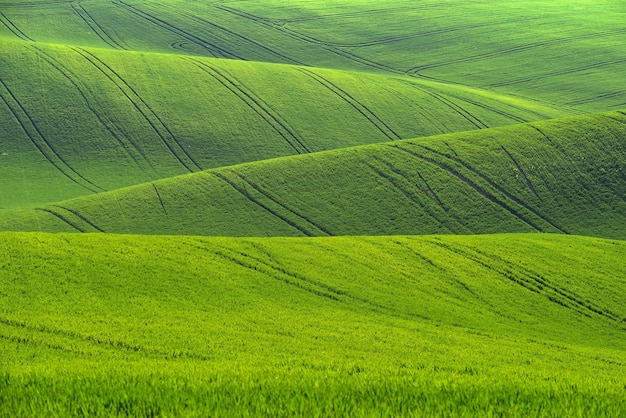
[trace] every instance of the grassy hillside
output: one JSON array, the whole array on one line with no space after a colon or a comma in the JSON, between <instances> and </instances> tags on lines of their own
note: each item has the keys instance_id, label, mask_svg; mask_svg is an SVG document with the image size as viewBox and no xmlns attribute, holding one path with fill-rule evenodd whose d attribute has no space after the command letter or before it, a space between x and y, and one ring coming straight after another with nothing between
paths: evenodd
<instances>
[{"instance_id":1,"label":"grassy hillside","mask_svg":"<svg viewBox=\"0 0 626 418\"><path fill-rule=\"evenodd\" d=\"M5 414L81 413L131 413L140 414L234 409L242 413L372 413L397 414L458 412L471 414L502 411L549 414L554 412L601 413L610 416L624 407L626 311L622 296L626 288L625 242L576 237L540 235L254 239L94 235L4 234L0 234L0 298L0 369L0 410Z\"/></svg>"},{"instance_id":2,"label":"grassy hillside","mask_svg":"<svg viewBox=\"0 0 626 418\"><path fill-rule=\"evenodd\" d=\"M61 2L37 1L20 2L3 0L0 4L0 37L93 47L209 56L223 58L404 74L491 89L591 111L607 110L624 107L626 94L621 75L626 71L623 48L626 38L624 27L626 9L621 2L613 0L550 1L525 0L514 3L504 0L459 3L452 0L378 0L345 0L329 2L321 0L253 1L194 2L171 0L156 3L138 0Z\"/></svg>"},{"instance_id":3,"label":"grassy hillside","mask_svg":"<svg viewBox=\"0 0 626 418\"><path fill-rule=\"evenodd\" d=\"M399 139L502 125L557 116L564 113L527 101L514 101L460 89L443 91L435 85L424 85L394 78L299 67L61 46L4 40L0 47L0 152L2 156L0 174L8 186L0 198L0 208L24 207L94 193L204 169L276 157Z\"/></svg>"},{"instance_id":4,"label":"grassy hillside","mask_svg":"<svg viewBox=\"0 0 626 418\"><path fill-rule=\"evenodd\" d=\"M577 234L626 238L626 174L623 170L626 156L626 115L616 112L537 123L366 146L229 167L182 176L28 210L0 212L0 228L4 230L114 232L120 233L257 236L338 235L383 235L398 234L540 232Z\"/></svg>"}]
</instances>

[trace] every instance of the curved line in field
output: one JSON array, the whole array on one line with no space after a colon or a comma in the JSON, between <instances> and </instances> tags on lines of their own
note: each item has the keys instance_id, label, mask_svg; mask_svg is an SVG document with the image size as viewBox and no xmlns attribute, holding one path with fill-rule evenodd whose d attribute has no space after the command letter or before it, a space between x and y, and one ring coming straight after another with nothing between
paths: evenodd
<instances>
[{"instance_id":1,"label":"curved line in field","mask_svg":"<svg viewBox=\"0 0 626 418\"><path fill-rule=\"evenodd\" d=\"M89 62L116 86L129 101L133 106L143 117L170 152L179 162L183 166L190 172L202 170L199 164L190 156L171 131L149 105L122 77L103 61L93 54L81 48L71 48ZM186 159L190 160L188 162L184 161Z\"/></svg>"},{"instance_id":2,"label":"curved line in field","mask_svg":"<svg viewBox=\"0 0 626 418\"><path fill-rule=\"evenodd\" d=\"M398 149L421 160L425 161L434 165L447 172L465 184L473 189L486 199L500 207L515 217L528 225L537 231L542 232L542 229L531 220L528 219L506 203L502 201L492 194L453 168L443 163L417 153L399 146L397 146Z\"/></svg>"},{"instance_id":3,"label":"curved line in field","mask_svg":"<svg viewBox=\"0 0 626 418\"><path fill-rule=\"evenodd\" d=\"M36 208L33 210L44 212L49 214L60 220L74 229L79 232L83 233L87 232L86 231L70 221L65 217L59 213L47 208Z\"/></svg>"},{"instance_id":4,"label":"curved line in field","mask_svg":"<svg viewBox=\"0 0 626 418\"><path fill-rule=\"evenodd\" d=\"M219 9L270 28L279 32L293 39L307 43L316 45L330 52L352 61L359 63L368 67L395 73L399 74L403 74L403 71L358 56L352 53L321 43L316 39L301 35L286 28L278 26L268 21L251 14L239 11L220 4L221 5L214 5L215 8Z\"/></svg>"},{"instance_id":5,"label":"curved line in field","mask_svg":"<svg viewBox=\"0 0 626 418\"><path fill-rule=\"evenodd\" d=\"M214 56L220 58L234 58L244 60L244 58L239 56L195 35L188 31L178 27L164 20L136 7L128 4L121 0L112 0L112 4L118 6L131 13L161 28L184 38L196 44L206 50Z\"/></svg>"},{"instance_id":6,"label":"curved line in field","mask_svg":"<svg viewBox=\"0 0 626 418\"><path fill-rule=\"evenodd\" d=\"M298 137L294 131L288 127L286 122L277 114L273 111L269 105L260 98L242 87L242 83L233 81L216 68L196 59L187 57L187 60L191 62L202 71L210 76L227 89L242 101L260 117L275 131L284 139L295 152L299 154L311 152L302 139Z\"/></svg>"},{"instance_id":7,"label":"curved line in field","mask_svg":"<svg viewBox=\"0 0 626 418\"><path fill-rule=\"evenodd\" d=\"M557 225L551 220L499 185L492 179L479 171L461 159L455 153L455 157L451 157L445 154L433 149L417 143L416 146L428 151L439 156L439 157L454 161L460 164L469 171L473 173L485 181L493 188L517 204L535 215L562 233L567 234L569 233L563 228Z\"/></svg>"},{"instance_id":8,"label":"curved line in field","mask_svg":"<svg viewBox=\"0 0 626 418\"><path fill-rule=\"evenodd\" d=\"M57 205L52 205L57 208L62 209L70 213L91 227L97 231L103 233L105 233L105 231L81 214L76 210L68 208L63 206ZM85 232L87 231L83 231L81 232Z\"/></svg>"},{"instance_id":9,"label":"curved line in field","mask_svg":"<svg viewBox=\"0 0 626 418\"><path fill-rule=\"evenodd\" d=\"M430 96L439 101L451 109L469 122L478 129L488 128L488 125L483 122L475 116L456 103L440 94L405 80L397 79L397 81L409 86L422 92Z\"/></svg>"},{"instance_id":10,"label":"curved line in field","mask_svg":"<svg viewBox=\"0 0 626 418\"><path fill-rule=\"evenodd\" d=\"M306 236L314 236L314 234L308 230L289 219L258 200L249 194L245 187L241 187L234 182L234 181L223 174L218 172L211 173L217 178L231 187L244 197L264 210L300 232Z\"/></svg>"},{"instance_id":11,"label":"curved line in field","mask_svg":"<svg viewBox=\"0 0 626 418\"><path fill-rule=\"evenodd\" d=\"M0 97L7 106L31 142L48 162L49 162L62 174L70 180L80 186L92 192L104 191L106 190L98 186L80 174L65 161L56 151L49 142L43 135L41 131L24 107L2 79L0 77L0 85L8 94L15 105L14 107L0 90ZM20 116L20 112L24 114L25 120ZM28 129L27 125L33 129Z\"/></svg>"},{"instance_id":12,"label":"curved line in field","mask_svg":"<svg viewBox=\"0 0 626 418\"><path fill-rule=\"evenodd\" d=\"M450 65L478 61L485 59L503 56L536 48L541 47L557 45L572 42L577 42L583 39L591 39L601 37L618 35L626 33L626 29L619 29L617 30L607 31L582 35L574 37L562 38L540 41L516 46L466 57L461 57L447 61L436 63L428 64L411 68L404 73L410 76L418 76L428 78L427 76L423 76L421 72L431 69Z\"/></svg>"},{"instance_id":13,"label":"curved line in field","mask_svg":"<svg viewBox=\"0 0 626 418\"><path fill-rule=\"evenodd\" d=\"M443 227L447 229L451 233L455 233L446 224L446 223L424 204L419 198L417 194L403 186L402 184L391 175L380 169L371 163L366 161L365 164L380 177L384 179L391 184L391 186L399 191L411 202L418 205L427 215L434 219ZM373 159L387 166L391 171L405 180L409 181L399 170L395 169L391 164L376 156L372 156ZM447 212L439 200L432 197L431 198L440 205L443 210Z\"/></svg>"},{"instance_id":14,"label":"curved line in field","mask_svg":"<svg viewBox=\"0 0 626 418\"><path fill-rule=\"evenodd\" d=\"M5 14L0 11L0 22L11 32L17 37L22 40L34 42L34 40L28 36L8 18Z\"/></svg>"},{"instance_id":15,"label":"curved line in field","mask_svg":"<svg viewBox=\"0 0 626 418\"><path fill-rule=\"evenodd\" d=\"M115 49L126 49L118 42L112 38L109 34L91 15L82 5L80 0L71 0L69 3L73 11L91 30L94 33L105 43Z\"/></svg>"},{"instance_id":16,"label":"curved line in field","mask_svg":"<svg viewBox=\"0 0 626 418\"><path fill-rule=\"evenodd\" d=\"M231 171L230 173L238 177L242 181L247 184L259 193L269 200L273 202L280 207L306 222L311 226L317 229L323 233L329 236L333 235L331 232L321 225L313 221L309 218L299 213L285 205L285 204L273 196L267 191L263 189L255 183L250 180L243 175L235 171Z\"/></svg>"},{"instance_id":17,"label":"curved line in field","mask_svg":"<svg viewBox=\"0 0 626 418\"><path fill-rule=\"evenodd\" d=\"M299 71L314 80L339 97L364 117L391 141L402 138L393 129L365 105L356 99L346 91L335 84L326 78L308 69L298 68Z\"/></svg>"},{"instance_id":18,"label":"curved line in field","mask_svg":"<svg viewBox=\"0 0 626 418\"><path fill-rule=\"evenodd\" d=\"M115 123L105 116L101 115L96 106L92 105L91 101L87 95L78 84L79 77L72 71L62 64L62 63L39 48L33 46L32 48L38 52L43 59L47 62L75 87L85 102L88 108L94 115L100 123L113 137L128 156L135 161L138 167L141 167L140 158L151 168L149 169L154 169L152 165L145 155L136 145L131 138L127 138L124 134L117 132L120 130ZM131 150L135 150L139 156L135 155Z\"/></svg>"}]
</instances>

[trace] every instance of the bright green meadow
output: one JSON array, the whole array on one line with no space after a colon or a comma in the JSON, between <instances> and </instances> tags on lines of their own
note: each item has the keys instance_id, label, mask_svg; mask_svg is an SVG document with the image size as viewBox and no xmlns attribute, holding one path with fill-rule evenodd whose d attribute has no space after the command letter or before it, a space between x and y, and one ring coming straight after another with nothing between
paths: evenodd
<instances>
[{"instance_id":1,"label":"bright green meadow","mask_svg":"<svg viewBox=\"0 0 626 418\"><path fill-rule=\"evenodd\" d=\"M315 0L198 1L194 0L0 0L0 417L83 416L410 416L621 417L626 411L626 119L626 6L622 0L591 1Z\"/></svg>"}]
</instances>

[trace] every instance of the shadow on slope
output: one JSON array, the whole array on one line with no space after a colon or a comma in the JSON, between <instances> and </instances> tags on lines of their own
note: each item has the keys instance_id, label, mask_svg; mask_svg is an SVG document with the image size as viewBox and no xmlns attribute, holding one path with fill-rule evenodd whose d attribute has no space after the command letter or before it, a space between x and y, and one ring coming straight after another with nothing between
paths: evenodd
<instances>
[{"instance_id":1,"label":"shadow on slope","mask_svg":"<svg viewBox=\"0 0 626 418\"><path fill-rule=\"evenodd\" d=\"M465 234L515 232L545 232L626 238L626 175L623 170L626 153L626 116L621 112L614 112L537 123L374 145L272 160L201 172L19 212L3 211L0 223L3 230L96 231L123 233L253 236L390 235L401 234Z\"/></svg>"}]
</instances>

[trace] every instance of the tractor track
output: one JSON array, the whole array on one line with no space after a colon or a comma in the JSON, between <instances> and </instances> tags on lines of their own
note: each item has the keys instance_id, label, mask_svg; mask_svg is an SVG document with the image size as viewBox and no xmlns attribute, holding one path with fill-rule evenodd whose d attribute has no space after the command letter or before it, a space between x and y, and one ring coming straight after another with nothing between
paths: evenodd
<instances>
[{"instance_id":1,"label":"tractor track","mask_svg":"<svg viewBox=\"0 0 626 418\"><path fill-rule=\"evenodd\" d=\"M101 40L111 47L115 49L120 49L125 50L126 48L120 43L115 40L93 17L81 4L81 1L72 0L69 3L73 11Z\"/></svg>"},{"instance_id":2,"label":"tractor track","mask_svg":"<svg viewBox=\"0 0 626 418\"><path fill-rule=\"evenodd\" d=\"M26 41L35 42L34 40L27 35L17 26L3 13L0 10L0 22L12 33L17 37L22 40Z\"/></svg>"},{"instance_id":3,"label":"tractor track","mask_svg":"<svg viewBox=\"0 0 626 418\"><path fill-rule=\"evenodd\" d=\"M529 205L499 185L492 179L477 170L457 156L452 157L423 145L417 144L416 146L441 157L457 163L486 182L488 184L494 189L509 199L533 214L560 232L568 235L568 233L565 229L559 226L544 215L540 213Z\"/></svg>"},{"instance_id":4,"label":"tractor track","mask_svg":"<svg viewBox=\"0 0 626 418\"><path fill-rule=\"evenodd\" d=\"M304 142L287 124L267 103L257 96L243 88L241 82L236 82L222 73L221 71L210 65L197 59L191 58L187 58L188 61L210 76L227 89L242 101L269 125L295 152L299 154L312 152Z\"/></svg>"},{"instance_id":5,"label":"tractor track","mask_svg":"<svg viewBox=\"0 0 626 418\"><path fill-rule=\"evenodd\" d=\"M143 19L148 22L185 39L199 46L208 52L213 56L219 58L227 58L244 60L244 58L206 40L201 38L186 30L178 27L164 20L138 8L130 5L121 0L112 0L112 4L121 8Z\"/></svg>"},{"instance_id":6,"label":"tractor track","mask_svg":"<svg viewBox=\"0 0 626 418\"><path fill-rule=\"evenodd\" d=\"M198 171L202 170L201 166L190 156L176 137L158 115L142 97L135 91L133 87L108 65L103 61L85 49L74 47L72 49L90 63L116 86L142 116L162 142L183 167L190 172Z\"/></svg>"},{"instance_id":7,"label":"tractor track","mask_svg":"<svg viewBox=\"0 0 626 418\"><path fill-rule=\"evenodd\" d=\"M384 135L391 141L401 139L401 137L386 123L364 104L356 99L346 91L335 84L326 78L308 69L300 68L299 71L314 80L339 97L364 117L380 131Z\"/></svg>"},{"instance_id":8,"label":"tractor track","mask_svg":"<svg viewBox=\"0 0 626 418\"><path fill-rule=\"evenodd\" d=\"M92 192L97 193L105 190L89 180L69 165L60 155L42 133L40 129L26 109L20 102L4 81L0 77L0 97L7 106L31 142L48 162L54 166L60 173L76 184Z\"/></svg>"},{"instance_id":9,"label":"tractor track","mask_svg":"<svg viewBox=\"0 0 626 418\"><path fill-rule=\"evenodd\" d=\"M223 174L218 172L211 173L217 178L231 187L251 202L262 208L264 210L300 232L306 236L315 236L315 234L288 218L284 216L275 210L260 201L254 197L250 195L246 188L239 185L234 181Z\"/></svg>"},{"instance_id":10,"label":"tractor track","mask_svg":"<svg viewBox=\"0 0 626 418\"><path fill-rule=\"evenodd\" d=\"M112 136L126 153L140 168L144 169L146 164L152 170L154 169L146 156L134 142L124 134L122 130L109 118L98 111L97 107L92 104L88 96L78 83L79 77L60 62L42 50L33 46L32 48L38 52L42 58L56 70L75 87L85 102L89 110L91 111L101 124ZM131 151L136 150L136 153Z\"/></svg>"},{"instance_id":11,"label":"tractor track","mask_svg":"<svg viewBox=\"0 0 626 418\"><path fill-rule=\"evenodd\" d=\"M236 176L242 181L247 184L263 196L288 212L301 219L324 234L330 236L334 235L331 232L321 225L315 222L309 218L294 210L290 208L283 203L278 199L243 175L234 171L229 172Z\"/></svg>"}]
</instances>

